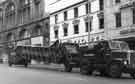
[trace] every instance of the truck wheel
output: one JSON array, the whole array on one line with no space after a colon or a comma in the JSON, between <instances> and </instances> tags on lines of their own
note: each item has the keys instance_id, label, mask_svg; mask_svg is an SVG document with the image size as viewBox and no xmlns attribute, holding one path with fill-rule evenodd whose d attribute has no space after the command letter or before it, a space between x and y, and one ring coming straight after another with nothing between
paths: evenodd
<instances>
[{"instance_id":1,"label":"truck wheel","mask_svg":"<svg viewBox=\"0 0 135 84\"><path fill-rule=\"evenodd\" d=\"M121 69L119 64L111 64L109 70L108 75L109 73L109 77L110 76L113 78L120 78L121 76Z\"/></svg>"},{"instance_id":2,"label":"truck wheel","mask_svg":"<svg viewBox=\"0 0 135 84\"><path fill-rule=\"evenodd\" d=\"M130 74L133 79L135 79L135 73L132 73Z\"/></svg>"},{"instance_id":3,"label":"truck wheel","mask_svg":"<svg viewBox=\"0 0 135 84\"><path fill-rule=\"evenodd\" d=\"M91 75L93 71L91 68L91 70L87 67L89 66L81 66L80 69L80 73L83 74L87 75Z\"/></svg>"},{"instance_id":4,"label":"truck wheel","mask_svg":"<svg viewBox=\"0 0 135 84\"><path fill-rule=\"evenodd\" d=\"M28 64L24 64L24 67L27 68L28 66Z\"/></svg>"},{"instance_id":5,"label":"truck wheel","mask_svg":"<svg viewBox=\"0 0 135 84\"><path fill-rule=\"evenodd\" d=\"M107 72L104 70L102 71L100 71L100 76L108 76Z\"/></svg>"},{"instance_id":6,"label":"truck wheel","mask_svg":"<svg viewBox=\"0 0 135 84\"><path fill-rule=\"evenodd\" d=\"M72 66L69 64L64 64L65 68L64 69L65 72L71 72L72 70Z\"/></svg>"},{"instance_id":7,"label":"truck wheel","mask_svg":"<svg viewBox=\"0 0 135 84\"><path fill-rule=\"evenodd\" d=\"M9 65L10 68L12 65L12 63L7 64Z\"/></svg>"}]
</instances>

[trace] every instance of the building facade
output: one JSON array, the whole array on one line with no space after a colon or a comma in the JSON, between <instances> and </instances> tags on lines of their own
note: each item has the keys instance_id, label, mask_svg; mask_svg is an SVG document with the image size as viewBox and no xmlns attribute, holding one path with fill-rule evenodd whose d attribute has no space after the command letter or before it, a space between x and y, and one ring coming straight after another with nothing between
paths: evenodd
<instances>
[{"instance_id":1,"label":"building facade","mask_svg":"<svg viewBox=\"0 0 135 84\"><path fill-rule=\"evenodd\" d=\"M105 22L105 30L106 38L109 39L114 39L121 40L125 41L129 43L131 49L135 49L135 0L106 0L105 3L105 11L104 9L105 13L104 11L105 18L104 16Z\"/></svg>"},{"instance_id":2,"label":"building facade","mask_svg":"<svg viewBox=\"0 0 135 84\"><path fill-rule=\"evenodd\" d=\"M10 47L18 45L27 45L44 46L48 46L49 42L49 19L48 15L45 11L45 0L5 0L4 2L0 3L0 46L0 56L3 58L7 59L8 46L9 47ZM1 60L1 57L0 58Z\"/></svg>"},{"instance_id":3,"label":"building facade","mask_svg":"<svg viewBox=\"0 0 135 84\"><path fill-rule=\"evenodd\" d=\"M50 43L52 43L57 40L59 40L62 42L70 42L77 43L81 45L86 45L88 42L88 36L91 42L92 41L103 40L105 36L104 35L104 11L103 13L104 7L104 0L60 0L49 4L48 8L50 13ZM88 32L89 30L90 32L90 33ZM89 33L89 37L88 35Z\"/></svg>"},{"instance_id":4,"label":"building facade","mask_svg":"<svg viewBox=\"0 0 135 84\"><path fill-rule=\"evenodd\" d=\"M49 19L47 13L45 13L45 0L6 0L0 4L0 44L9 45L43 45L48 45L49 41Z\"/></svg>"}]
</instances>

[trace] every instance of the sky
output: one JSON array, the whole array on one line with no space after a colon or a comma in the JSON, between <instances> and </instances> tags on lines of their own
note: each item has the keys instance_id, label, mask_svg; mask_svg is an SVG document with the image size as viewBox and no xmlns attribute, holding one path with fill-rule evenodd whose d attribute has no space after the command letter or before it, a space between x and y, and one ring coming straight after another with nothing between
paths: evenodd
<instances>
[{"instance_id":1,"label":"sky","mask_svg":"<svg viewBox=\"0 0 135 84\"><path fill-rule=\"evenodd\" d=\"M0 0L0 3L3 1L5 0Z\"/></svg>"}]
</instances>

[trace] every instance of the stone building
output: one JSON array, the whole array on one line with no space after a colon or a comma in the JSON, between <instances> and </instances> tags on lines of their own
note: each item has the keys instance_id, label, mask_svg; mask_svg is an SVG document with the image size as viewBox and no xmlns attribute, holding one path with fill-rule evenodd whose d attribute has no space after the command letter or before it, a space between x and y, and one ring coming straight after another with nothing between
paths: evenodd
<instances>
[{"instance_id":1,"label":"stone building","mask_svg":"<svg viewBox=\"0 0 135 84\"><path fill-rule=\"evenodd\" d=\"M89 37L90 41L95 41L104 39L104 4L104 0L58 0L58 1L50 3L50 6L49 4L48 9L50 13L50 43L52 43L57 40L60 40L62 42L70 42L77 43L81 45L86 45L88 42L88 24L90 27L90 35Z\"/></svg>"},{"instance_id":2,"label":"stone building","mask_svg":"<svg viewBox=\"0 0 135 84\"><path fill-rule=\"evenodd\" d=\"M105 22L105 30L106 38L109 39L114 39L126 41L129 43L131 49L135 49L135 0L105 0L104 7L105 7L104 12L105 18L104 16Z\"/></svg>"},{"instance_id":3,"label":"stone building","mask_svg":"<svg viewBox=\"0 0 135 84\"><path fill-rule=\"evenodd\" d=\"M1 44L16 45L32 45L30 44L37 45L48 45L49 39L49 32L48 34L49 28L49 19L47 13L45 13L45 0L6 0L0 4L0 42Z\"/></svg>"},{"instance_id":4,"label":"stone building","mask_svg":"<svg viewBox=\"0 0 135 84\"><path fill-rule=\"evenodd\" d=\"M0 3L0 45L8 47L10 46L21 45L32 45L45 46L49 44L49 19L48 15L45 11L45 0L5 0L4 2Z\"/></svg>"}]
</instances>

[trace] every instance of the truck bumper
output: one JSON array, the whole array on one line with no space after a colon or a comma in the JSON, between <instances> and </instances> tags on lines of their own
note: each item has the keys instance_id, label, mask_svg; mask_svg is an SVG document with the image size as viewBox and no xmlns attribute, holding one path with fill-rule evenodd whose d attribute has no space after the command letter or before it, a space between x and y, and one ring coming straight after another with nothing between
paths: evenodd
<instances>
[{"instance_id":1,"label":"truck bumper","mask_svg":"<svg viewBox=\"0 0 135 84\"><path fill-rule=\"evenodd\" d=\"M126 65L123 70L124 70L125 73L135 73L135 66L127 65Z\"/></svg>"}]
</instances>

